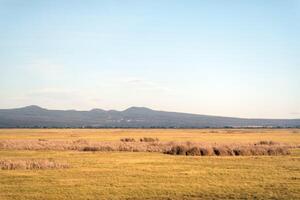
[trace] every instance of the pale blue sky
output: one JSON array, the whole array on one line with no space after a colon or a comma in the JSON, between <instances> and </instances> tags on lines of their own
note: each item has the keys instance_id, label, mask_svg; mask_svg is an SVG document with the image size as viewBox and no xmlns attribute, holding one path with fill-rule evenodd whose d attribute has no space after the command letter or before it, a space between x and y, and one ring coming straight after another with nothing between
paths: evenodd
<instances>
[{"instance_id":1,"label":"pale blue sky","mask_svg":"<svg viewBox=\"0 0 300 200\"><path fill-rule=\"evenodd\" d=\"M131 1L121 0L117 1L65 0L0 0L0 108L11 108L34 104L49 108L88 110L93 108L114 109L122 110L130 106L145 106L155 109L205 114L242 117L300 118L300 0L254 0L248 1L228 0L210 1L141 0Z\"/></svg>"}]
</instances>

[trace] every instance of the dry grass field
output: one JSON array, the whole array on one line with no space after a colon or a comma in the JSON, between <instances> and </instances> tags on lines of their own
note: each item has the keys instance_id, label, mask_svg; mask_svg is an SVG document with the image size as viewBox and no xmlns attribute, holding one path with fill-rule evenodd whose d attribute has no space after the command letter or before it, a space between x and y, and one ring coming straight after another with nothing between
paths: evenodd
<instances>
[{"instance_id":1,"label":"dry grass field","mask_svg":"<svg viewBox=\"0 0 300 200\"><path fill-rule=\"evenodd\" d=\"M0 171L0 199L121 199L300 199L300 129L295 129L0 129L0 164L4 166ZM162 142L189 142L224 145L229 144L242 144L257 143L261 141L271 141L292 147L289 155L265 156L177 156L165 154L158 152L123 152L115 151L111 152L67 150L34 150L29 148L16 150L1 146L4 142L13 142L20 141L24 144L36 141L43 142L64 142L77 141L118 143L123 138L133 138L138 141L145 137L157 138Z\"/></svg>"},{"instance_id":2,"label":"dry grass field","mask_svg":"<svg viewBox=\"0 0 300 200\"><path fill-rule=\"evenodd\" d=\"M280 142L296 144L300 144L300 129L0 129L0 140L7 139L40 139L63 140L83 139L97 141L118 141L122 138L129 137L137 139L144 137L149 137L158 138L162 141L188 141L207 142L228 143L237 142L242 143L255 142L265 140L271 140L276 142Z\"/></svg>"}]
</instances>

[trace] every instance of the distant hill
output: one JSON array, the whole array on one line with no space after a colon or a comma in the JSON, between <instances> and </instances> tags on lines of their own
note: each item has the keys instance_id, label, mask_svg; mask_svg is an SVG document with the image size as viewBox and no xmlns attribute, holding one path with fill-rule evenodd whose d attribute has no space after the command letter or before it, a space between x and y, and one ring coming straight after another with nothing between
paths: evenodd
<instances>
[{"instance_id":1,"label":"distant hill","mask_svg":"<svg viewBox=\"0 0 300 200\"><path fill-rule=\"evenodd\" d=\"M0 128L26 127L30 128L37 127L71 127L75 128L82 127L100 127L104 128L108 127L133 128L203 128L212 127L216 128L227 127L300 127L300 119L254 119L238 118L191 114L174 112L158 111L143 107L132 107L122 111L110 110L106 111L101 109L93 109L89 111L63 110L50 110L42 108L38 106L27 106L27 107L12 109L0 109Z\"/></svg>"}]
</instances>

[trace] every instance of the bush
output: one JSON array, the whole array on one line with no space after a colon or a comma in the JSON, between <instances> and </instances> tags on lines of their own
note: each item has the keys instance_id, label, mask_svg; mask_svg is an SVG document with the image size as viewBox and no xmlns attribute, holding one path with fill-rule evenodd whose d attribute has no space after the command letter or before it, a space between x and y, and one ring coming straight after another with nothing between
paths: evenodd
<instances>
[{"instance_id":1,"label":"bush","mask_svg":"<svg viewBox=\"0 0 300 200\"><path fill-rule=\"evenodd\" d=\"M82 151L93 151L91 152L100 151L113 151L113 148L109 146L96 146L98 147L92 146L85 146L87 147L83 147Z\"/></svg>"},{"instance_id":2,"label":"bush","mask_svg":"<svg viewBox=\"0 0 300 200\"><path fill-rule=\"evenodd\" d=\"M186 155L187 149L185 146L181 145L179 146L177 146L176 149L176 154L179 155Z\"/></svg>"},{"instance_id":3,"label":"bush","mask_svg":"<svg viewBox=\"0 0 300 200\"><path fill-rule=\"evenodd\" d=\"M267 151L268 155L289 155L290 153L290 151L286 148L280 147L276 147L274 148L269 148Z\"/></svg>"},{"instance_id":4,"label":"bush","mask_svg":"<svg viewBox=\"0 0 300 200\"><path fill-rule=\"evenodd\" d=\"M135 139L133 138L121 138L120 141L125 142L135 142Z\"/></svg>"},{"instance_id":5,"label":"bush","mask_svg":"<svg viewBox=\"0 0 300 200\"><path fill-rule=\"evenodd\" d=\"M201 156L208 156L213 154L212 151L209 151L208 148L205 148L201 147L200 149L199 147L199 152Z\"/></svg>"},{"instance_id":6,"label":"bush","mask_svg":"<svg viewBox=\"0 0 300 200\"><path fill-rule=\"evenodd\" d=\"M281 147L277 147L277 153L280 155L290 155L291 153L289 149L287 148Z\"/></svg>"},{"instance_id":7,"label":"bush","mask_svg":"<svg viewBox=\"0 0 300 200\"><path fill-rule=\"evenodd\" d=\"M260 141L257 143L255 144L258 145L274 145L279 144L273 141L268 141L264 140L266 141Z\"/></svg>"},{"instance_id":8,"label":"bush","mask_svg":"<svg viewBox=\"0 0 300 200\"><path fill-rule=\"evenodd\" d=\"M195 147L191 147L193 148L189 148L186 152L186 155L194 156L198 156L201 155L200 152L199 148Z\"/></svg>"},{"instance_id":9,"label":"bush","mask_svg":"<svg viewBox=\"0 0 300 200\"><path fill-rule=\"evenodd\" d=\"M173 146L170 150L165 152L165 153L175 155L186 155L187 149L185 146L181 145L175 145L177 146Z\"/></svg>"},{"instance_id":10,"label":"bush","mask_svg":"<svg viewBox=\"0 0 300 200\"><path fill-rule=\"evenodd\" d=\"M267 152L270 147L262 146L255 146L251 148L249 148L249 152L251 152L247 155L256 155L254 156L259 155L268 155L268 152Z\"/></svg>"},{"instance_id":11,"label":"bush","mask_svg":"<svg viewBox=\"0 0 300 200\"><path fill-rule=\"evenodd\" d=\"M213 147L213 151L215 155L220 156L231 156L235 155L235 154L231 148L225 146L222 146L218 147Z\"/></svg>"},{"instance_id":12,"label":"bush","mask_svg":"<svg viewBox=\"0 0 300 200\"><path fill-rule=\"evenodd\" d=\"M83 147L82 151L98 151L100 150L96 147Z\"/></svg>"},{"instance_id":13,"label":"bush","mask_svg":"<svg viewBox=\"0 0 300 200\"><path fill-rule=\"evenodd\" d=\"M100 148L87 146L83 148L82 151L99 151L99 149Z\"/></svg>"},{"instance_id":14,"label":"bush","mask_svg":"<svg viewBox=\"0 0 300 200\"><path fill-rule=\"evenodd\" d=\"M244 156L255 155L249 150L250 149L246 147L240 148L242 147L238 147L236 148L235 148L231 151L233 151L233 155L238 156Z\"/></svg>"},{"instance_id":15,"label":"bush","mask_svg":"<svg viewBox=\"0 0 300 200\"><path fill-rule=\"evenodd\" d=\"M140 142L157 142L160 140L157 138L143 137L145 138L140 138Z\"/></svg>"},{"instance_id":16,"label":"bush","mask_svg":"<svg viewBox=\"0 0 300 200\"><path fill-rule=\"evenodd\" d=\"M226 149L222 147L213 147L214 154L217 156L227 156L228 155Z\"/></svg>"}]
</instances>

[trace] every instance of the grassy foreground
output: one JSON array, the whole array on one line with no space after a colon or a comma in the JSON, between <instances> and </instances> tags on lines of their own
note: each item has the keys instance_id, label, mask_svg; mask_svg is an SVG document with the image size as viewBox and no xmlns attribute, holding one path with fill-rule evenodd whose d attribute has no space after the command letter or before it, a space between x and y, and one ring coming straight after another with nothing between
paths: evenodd
<instances>
[{"instance_id":1,"label":"grassy foreground","mask_svg":"<svg viewBox=\"0 0 300 200\"><path fill-rule=\"evenodd\" d=\"M126 152L95 152L63 151L32 151L0 150L0 158L12 160L25 159L51 159L68 163L72 167L65 169L26 170L0 170L0 199L124 199L300 199L300 149L293 149L291 155L284 156L206 157L175 156L158 153ZM184 141L193 139L193 141L213 140L217 142L230 142L234 141L244 142L264 140L273 140L279 142L299 143L299 134L292 130L252 130L240 130L240 132L225 132L229 130L185 130L168 130L158 132L159 130L112 130L73 130L25 130L0 130L0 139L36 139L40 138L55 139L82 138L92 140L118 140L123 137L143 137L153 131L155 137L167 141L180 139ZM209 131L218 131L213 134Z\"/></svg>"},{"instance_id":2,"label":"grassy foreground","mask_svg":"<svg viewBox=\"0 0 300 200\"><path fill-rule=\"evenodd\" d=\"M292 156L264 157L198 157L172 156L156 153L95 153L73 152L52 152L16 151L0 151L0 157L9 159L28 158L51 158L66 161L73 167L68 169L46 170L0 170L0 199L200 199L300 199L300 151L294 151Z\"/></svg>"}]
</instances>

